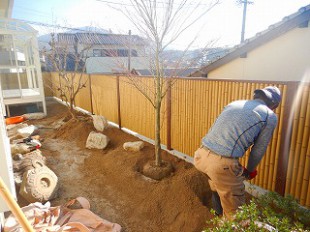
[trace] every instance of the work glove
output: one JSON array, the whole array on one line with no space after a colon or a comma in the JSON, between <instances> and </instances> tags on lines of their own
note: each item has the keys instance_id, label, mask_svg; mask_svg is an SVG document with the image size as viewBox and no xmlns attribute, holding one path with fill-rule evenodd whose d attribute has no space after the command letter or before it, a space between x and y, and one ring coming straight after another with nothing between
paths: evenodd
<instances>
[{"instance_id":1,"label":"work glove","mask_svg":"<svg viewBox=\"0 0 310 232\"><path fill-rule=\"evenodd\" d=\"M243 166L243 171L242 176L243 176L248 180L250 180L256 177L257 173L257 172L256 168L254 171L250 172L244 167Z\"/></svg>"}]
</instances>

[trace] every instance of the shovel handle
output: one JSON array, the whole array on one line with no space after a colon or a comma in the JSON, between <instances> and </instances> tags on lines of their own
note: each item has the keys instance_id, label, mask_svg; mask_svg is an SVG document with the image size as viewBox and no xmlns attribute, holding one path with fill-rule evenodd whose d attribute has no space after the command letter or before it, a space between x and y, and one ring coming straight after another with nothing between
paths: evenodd
<instances>
[{"instance_id":1,"label":"shovel handle","mask_svg":"<svg viewBox=\"0 0 310 232\"><path fill-rule=\"evenodd\" d=\"M34 231L33 227L32 227L21 209L12 196L9 191L7 187L1 177L0 175L0 195L5 201L12 212L24 230L25 231L30 232L34 232Z\"/></svg>"}]
</instances>

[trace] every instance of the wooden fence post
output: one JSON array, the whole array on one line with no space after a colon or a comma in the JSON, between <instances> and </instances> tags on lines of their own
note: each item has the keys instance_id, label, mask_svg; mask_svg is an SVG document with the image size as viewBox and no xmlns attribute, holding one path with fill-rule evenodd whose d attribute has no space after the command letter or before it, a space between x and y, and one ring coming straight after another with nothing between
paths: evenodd
<instances>
[{"instance_id":1,"label":"wooden fence post","mask_svg":"<svg viewBox=\"0 0 310 232\"><path fill-rule=\"evenodd\" d=\"M167 96L166 103L167 121L167 148L168 150L172 150L171 145L171 78L168 78L168 80L167 84L168 84L167 88L167 93L166 98Z\"/></svg>"},{"instance_id":2,"label":"wooden fence post","mask_svg":"<svg viewBox=\"0 0 310 232\"><path fill-rule=\"evenodd\" d=\"M94 115L93 105L92 96L92 85L91 78L91 74L88 74L89 84L90 99L91 110L91 114Z\"/></svg>"},{"instance_id":3,"label":"wooden fence post","mask_svg":"<svg viewBox=\"0 0 310 232\"><path fill-rule=\"evenodd\" d=\"M118 114L118 122L119 128L120 130L122 126L121 125L121 115L120 100L120 91L119 84L120 86L119 81L120 83L119 78L119 76L116 77L117 83L117 98Z\"/></svg>"},{"instance_id":4,"label":"wooden fence post","mask_svg":"<svg viewBox=\"0 0 310 232\"><path fill-rule=\"evenodd\" d=\"M280 148L278 161L277 172L275 187L275 191L284 196L285 194L286 181L288 166L289 156L291 143L290 145L291 140L292 126L294 118L290 118L291 112L294 108L293 105L294 99L297 95L298 85L297 81L292 83L287 83L287 89L285 102L283 116L283 126L281 134L280 144Z\"/></svg>"}]
</instances>

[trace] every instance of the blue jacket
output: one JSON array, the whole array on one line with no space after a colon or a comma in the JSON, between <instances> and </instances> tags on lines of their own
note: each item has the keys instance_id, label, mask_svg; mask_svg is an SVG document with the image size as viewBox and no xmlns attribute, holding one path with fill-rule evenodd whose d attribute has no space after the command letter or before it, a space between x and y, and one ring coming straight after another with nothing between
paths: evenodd
<instances>
[{"instance_id":1,"label":"blue jacket","mask_svg":"<svg viewBox=\"0 0 310 232\"><path fill-rule=\"evenodd\" d=\"M224 109L208 132L202 140L202 144L213 152L223 156L232 157L242 157L247 150L252 146L248 163L247 168L249 171L253 171L264 155L277 123L277 116L263 101L259 99L253 100L243 100L235 101L227 105Z\"/></svg>"}]
</instances>

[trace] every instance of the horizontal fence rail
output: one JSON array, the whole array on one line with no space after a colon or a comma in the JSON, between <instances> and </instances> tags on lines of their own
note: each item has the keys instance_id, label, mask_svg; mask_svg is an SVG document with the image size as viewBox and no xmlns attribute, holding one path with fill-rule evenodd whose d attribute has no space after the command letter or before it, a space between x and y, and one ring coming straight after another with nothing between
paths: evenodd
<instances>
[{"instance_id":1,"label":"horizontal fence rail","mask_svg":"<svg viewBox=\"0 0 310 232\"><path fill-rule=\"evenodd\" d=\"M242 99L252 99L254 90L271 85L277 86L281 91L283 99L276 111L279 121L264 157L258 167L258 176L250 182L267 190L276 191L283 195L292 195L303 206L310 207L310 186L309 182L310 170L310 102L309 83L289 82L218 80L212 80L197 78L176 78L170 80L171 86L163 102L161 110L161 143L167 145L167 149L173 149L193 157L195 150L200 146L201 140L221 112L225 105L232 101ZM155 126L154 108L146 98L124 76L106 75L88 75L83 75L85 87L78 95L75 102L76 105L95 114L105 116L108 120L138 133L154 140ZM61 83L61 79L57 73L44 73L44 82L46 86L46 95L60 97L57 89ZM151 91L154 86L153 78L147 77L139 77L139 82ZM245 166L249 156L249 150L240 161Z\"/></svg>"}]
</instances>

